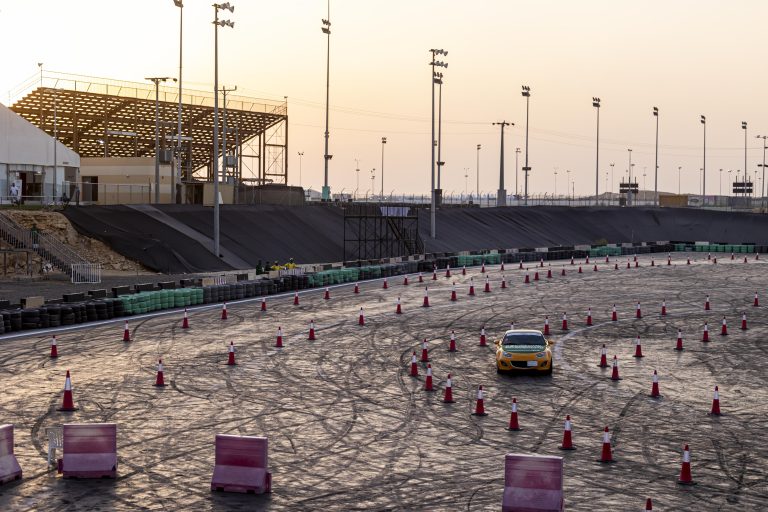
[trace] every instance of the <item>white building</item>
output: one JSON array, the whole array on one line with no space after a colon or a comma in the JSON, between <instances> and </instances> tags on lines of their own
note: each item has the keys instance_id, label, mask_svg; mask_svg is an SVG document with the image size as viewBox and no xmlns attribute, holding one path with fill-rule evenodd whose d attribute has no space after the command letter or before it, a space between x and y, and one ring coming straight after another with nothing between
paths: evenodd
<instances>
[{"instance_id":1,"label":"white building","mask_svg":"<svg viewBox=\"0 0 768 512\"><path fill-rule=\"evenodd\" d=\"M0 103L0 203L8 204L11 184L15 182L25 202L48 204L64 194L68 197L72 197L76 183L80 181L80 159L79 155L58 141L55 147L53 138Z\"/></svg>"}]
</instances>

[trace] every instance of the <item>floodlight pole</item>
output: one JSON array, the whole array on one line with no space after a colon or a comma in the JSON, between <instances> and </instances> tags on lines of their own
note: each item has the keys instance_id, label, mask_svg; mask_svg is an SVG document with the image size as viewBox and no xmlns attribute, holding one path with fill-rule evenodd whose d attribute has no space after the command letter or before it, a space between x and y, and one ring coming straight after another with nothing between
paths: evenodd
<instances>
[{"instance_id":1,"label":"floodlight pole","mask_svg":"<svg viewBox=\"0 0 768 512\"><path fill-rule=\"evenodd\" d=\"M763 139L763 163L757 165L762 168L762 172L761 195L763 208L765 208L766 196L765 188L766 188L765 178L765 174L766 162L765 164L766 156L766 139L768 139L768 136L758 135L757 134L756 138Z\"/></svg>"},{"instance_id":2,"label":"floodlight pole","mask_svg":"<svg viewBox=\"0 0 768 512\"><path fill-rule=\"evenodd\" d=\"M155 189L154 200L155 204L160 204L160 171L159 148L159 84L169 79L169 77L149 77L145 79L154 83L156 92L155 109Z\"/></svg>"},{"instance_id":3,"label":"floodlight pole","mask_svg":"<svg viewBox=\"0 0 768 512\"><path fill-rule=\"evenodd\" d=\"M703 115L700 116L700 121L703 126L703 156L702 179L702 203L703 205L706 192L706 117Z\"/></svg>"},{"instance_id":4,"label":"floodlight pole","mask_svg":"<svg viewBox=\"0 0 768 512\"><path fill-rule=\"evenodd\" d=\"M653 114L656 119L656 129L655 152L655 156L654 179L655 183L654 188L654 202L655 206L659 207L658 184L658 146L659 124L659 111L657 107L653 107Z\"/></svg>"},{"instance_id":5,"label":"floodlight pole","mask_svg":"<svg viewBox=\"0 0 768 512\"><path fill-rule=\"evenodd\" d=\"M599 116L601 99L597 97L593 97L593 105L596 109L597 117L596 146L596 185L595 202L595 206L598 206L599 202Z\"/></svg>"},{"instance_id":6,"label":"floodlight pole","mask_svg":"<svg viewBox=\"0 0 768 512\"><path fill-rule=\"evenodd\" d=\"M504 121L492 123L495 126L500 126L501 137L500 144L500 158L499 181L499 188L497 194L497 206L506 206L506 191L504 187L504 128L507 126L514 126L514 123L511 123Z\"/></svg>"},{"instance_id":7,"label":"floodlight pole","mask_svg":"<svg viewBox=\"0 0 768 512\"><path fill-rule=\"evenodd\" d=\"M182 129L182 84L183 28L183 4L182 0L174 0L174 4L179 8L180 19L179 38L179 72L178 79L179 87L178 110L177 143L177 165L175 189L175 202L180 205L182 201L181 157L182 151L181 137Z\"/></svg>"},{"instance_id":8,"label":"floodlight pole","mask_svg":"<svg viewBox=\"0 0 768 512\"><path fill-rule=\"evenodd\" d=\"M747 165L747 122L742 121L742 128L744 131L744 159L745 175L748 168ZM749 180L745 180L745 194L746 192L746 182ZM754 196L754 191L753 193ZM753 189L754 190L754 186Z\"/></svg>"},{"instance_id":9,"label":"floodlight pole","mask_svg":"<svg viewBox=\"0 0 768 512\"><path fill-rule=\"evenodd\" d=\"M381 142L382 143L381 150L381 191L382 201L384 197L384 152L385 144L387 143L387 139L386 137L382 137Z\"/></svg>"},{"instance_id":10,"label":"floodlight pole","mask_svg":"<svg viewBox=\"0 0 768 512\"><path fill-rule=\"evenodd\" d=\"M331 198L328 178L329 170L329 161L332 157L329 154L329 89L330 59L330 38L331 32L330 28L331 24L330 19L330 0L328 0L328 19L323 19L321 29L327 36L326 75L326 93L324 147L324 182L321 199L328 202Z\"/></svg>"},{"instance_id":11,"label":"floodlight pole","mask_svg":"<svg viewBox=\"0 0 768 512\"><path fill-rule=\"evenodd\" d=\"M515 196L518 201L518 205L519 203L519 197L518 176L518 168L519 170L518 162L518 158L521 151L521 150L518 146L515 150Z\"/></svg>"},{"instance_id":12,"label":"floodlight pole","mask_svg":"<svg viewBox=\"0 0 768 512\"><path fill-rule=\"evenodd\" d=\"M431 148L431 196L430 219L430 234L432 239L436 239L436 200L435 177L435 92L434 87L436 80L435 67L443 67L447 68L448 64L444 62L435 60L436 55L442 55L447 56L448 52L442 49L430 49L429 51L433 57L429 64L431 68L431 138L430 142Z\"/></svg>"},{"instance_id":13,"label":"floodlight pole","mask_svg":"<svg viewBox=\"0 0 768 512\"><path fill-rule=\"evenodd\" d=\"M442 145L441 141L442 125L442 88L443 82L442 77L442 73L438 73L439 80L437 81L438 85L438 126L437 149L437 189L442 191L441 184L441 170L444 163L441 159L441 149Z\"/></svg>"},{"instance_id":14,"label":"floodlight pole","mask_svg":"<svg viewBox=\"0 0 768 512\"><path fill-rule=\"evenodd\" d=\"M476 193L478 204L480 204L479 193L479 161L481 146L481 144L477 144L477 152L476 173L476 178L477 184Z\"/></svg>"}]
</instances>

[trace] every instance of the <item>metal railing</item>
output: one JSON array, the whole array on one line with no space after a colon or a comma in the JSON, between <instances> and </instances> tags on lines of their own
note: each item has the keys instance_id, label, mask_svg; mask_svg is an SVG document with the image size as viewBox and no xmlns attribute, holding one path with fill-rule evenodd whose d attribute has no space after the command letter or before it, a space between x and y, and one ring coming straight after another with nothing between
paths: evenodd
<instances>
[{"instance_id":1,"label":"metal railing","mask_svg":"<svg viewBox=\"0 0 768 512\"><path fill-rule=\"evenodd\" d=\"M97 263L73 263L71 266L71 281L73 284L94 283L101 283L101 264Z\"/></svg>"}]
</instances>

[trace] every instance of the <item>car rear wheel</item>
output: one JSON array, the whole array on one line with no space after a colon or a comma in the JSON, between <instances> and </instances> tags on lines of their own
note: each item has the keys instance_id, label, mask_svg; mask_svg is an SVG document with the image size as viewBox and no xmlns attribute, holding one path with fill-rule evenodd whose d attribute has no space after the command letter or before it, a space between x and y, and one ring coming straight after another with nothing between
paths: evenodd
<instances>
[{"instance_id":1,"label":"car rear wheel","mask_svg":"<svg viewBox=\"0 0 768 512\"><path fill-rule=\"evenodd\" d=\"M551 361L549 369L544 372L545 375L551 375L553 371L553 366L555 365Z\"/></svg>"}]
</instances>

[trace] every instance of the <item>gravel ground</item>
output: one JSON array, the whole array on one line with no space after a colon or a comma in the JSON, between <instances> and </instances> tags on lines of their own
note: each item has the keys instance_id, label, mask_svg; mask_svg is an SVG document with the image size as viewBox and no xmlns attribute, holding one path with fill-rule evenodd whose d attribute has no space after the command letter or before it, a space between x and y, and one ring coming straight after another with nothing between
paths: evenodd
<instances>
[{"instance_id":1,"label":"gravel ground","mask_svg":"<svg viewBox=\"0 0 768 512\"><path fill-rule=\"evenodd\" d=\"M268 312L260 313L256 302L229 305L229 320L221 321L216 307L192 312L190 330L181 330L178 316L131 320L134 341L123 344L121 322L60 334L58 361L48 359L48 337L0 337L0 361L4 391L0 399L0 422L16 424L16 453L25 472L23 481L0 486L0 510L499 510L502 496L504 453L517 452L564 456L567 510L642 510L647 496L654 499L654 510L764 510L768 501L768 446L762 439L768 409L765 364L768 323L768 277L764 261L732 262L722 255L718 264L700 260L686 266L684 254L675 254L673 264L650 266L650 257L640 258L640 268L614 270L601 261L599 273L585 265L583 275L565 261L552 266L555 277L524 285L525 271L506 267L509 290L500 290L500 268L488 267L493 292L483 294L480 270L428 283L432 308L422 308L423 287L392 278L386 291L379 282L365 283L357 297L349 286L331 289L331 301L322 300L322 289L305 292L298 307L287 297L270 299ZM118 480L65 480L46 468L45 427L71 422L118 422ZM269 436L273 494L264 496L210 493L215 433ZM492 339L515 322L517 327L542 328L545 314L551 319L556 368L552 377L497 375L492 348L478 346L478 332L483 325ZM442 390L447 372L453 375L455 404L442 404L441 393L425 393L423 364L418 378L409 377L410 356L428 338L436 386ZM58 413L65 370L71 369L77 412ZM601 344L618 356L622 381L610 381L610 369L597 368ZM682 445L690 444L694 486L678 486ZM601 433L605 425L611 427L615 464L600 465ZM558 451L565 414L573 417L575 452ZM472 416L475 391L481 383L486 389L486 417ZM521 432L506 431L512 397L518 398ZM708 417L714 385L720 385L722 417ZM163 356L167 388L154 388L155 364ZM653 369L659 371L662 399L649 398ZM231 339L237 346L238 366L228 368L226 347ZM285 349L274 349L277 326L285 330ZM309 319L317 321L317 341L306 340ZM640 335L645 358L633 359L635 336ZM451 330L455 330L460 352L446 351ZM673 351L678 327L683 331L685 351ZM562 312L567 311L571 329L565 334L559 329ZM711 343L700 342L703 322L709 321ZM719 336L722 316L728 317L729 337ZM466 296L470 275L474 277L477 297ZM740 331L740 312L747 311L749 330ZM756 290L766 302L762 308L751 307ZM365 307L366 326L357 326L359 306ZM402 295L403 315L394 315L396 296ZM591 307L595 326L585 327L586 308ZM448 301L454 279L460 301ZM642 302L643 319L635 319L635 302ZM610 322L610 310L615 302L620 319ZM704 311L705 294L710 294L711 311ZM664 298L669 315L658 315Z\"/></svg>"}]
</instances>

